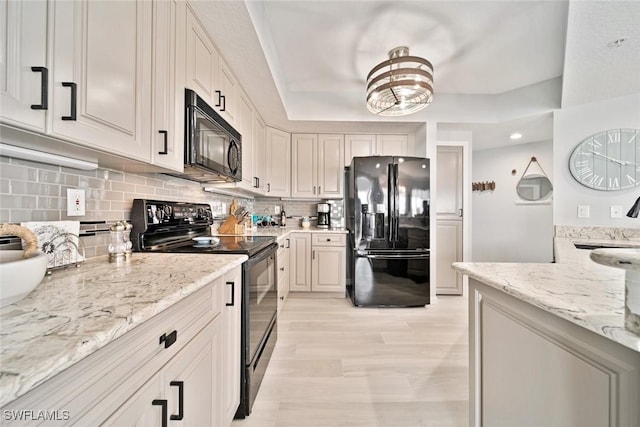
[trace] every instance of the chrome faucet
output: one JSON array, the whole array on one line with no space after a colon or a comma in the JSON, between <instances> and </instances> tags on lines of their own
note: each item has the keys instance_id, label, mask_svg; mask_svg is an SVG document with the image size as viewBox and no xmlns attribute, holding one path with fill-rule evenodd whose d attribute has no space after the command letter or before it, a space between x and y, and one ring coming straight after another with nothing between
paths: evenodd
<instances>
[{"instance_id":1,"label":"chrome faucet","mask_svg":"<svg viewBox=\"0 0 640 427\"><path fill-rule=\"evenodd\" d=\"M627 212L626 216L632 218L637 218L640 212L640 197L638 197L638 198L632 206L628 213Z\"/></svg>"}]
</instances>

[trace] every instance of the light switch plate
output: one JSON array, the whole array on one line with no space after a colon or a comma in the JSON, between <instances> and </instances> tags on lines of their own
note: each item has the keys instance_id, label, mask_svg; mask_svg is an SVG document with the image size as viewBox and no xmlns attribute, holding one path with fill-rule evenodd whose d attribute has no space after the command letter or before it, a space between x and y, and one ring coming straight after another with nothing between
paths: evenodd
<instances>
[{"instance_id":1,"label":"light switch plate","mask_svg":"<svg viewBox=\"0 0 640 427\"><path fill-rule=\"evenodd\" d=\"M590 206L588 205L579 205L578 208L578 213L577 211L578 218L589 218L590 216Z\"/></svg>"},{"instance_id":2,"label":"light switch plate","mask_svg":"<svg viewBox=\"0 0 640 427\"><path fill-rule=\"evenodd\" d=\"M621 206L610 206L610 218L622 218L623 216L623 207Z\"/></svg>"},{"instance_id":3,"label":"light switch plate","mask_svg":"<svg viewBox=\"0 0 640 427\"><path fill-rule=\"evenodd\" d=\"M86 202L85 195L85 190L79 189L67 189L67 216L85 216L85 206Z\"/></svg>"}]
</instances>

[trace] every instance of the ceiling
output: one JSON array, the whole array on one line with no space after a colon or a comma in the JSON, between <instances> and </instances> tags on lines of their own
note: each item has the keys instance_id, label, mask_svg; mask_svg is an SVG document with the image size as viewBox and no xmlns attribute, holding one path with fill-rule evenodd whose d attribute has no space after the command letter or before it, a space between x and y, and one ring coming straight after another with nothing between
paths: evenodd
<instances>
[{"instance_id":1,"label":"ceiling","mask_svg":"<svg viewBox=\"0 0 640 427\"><path fill-rule=\"evenodd\" d=\"M427 122L438 123L438 130L473 132L473 150L492 148L515 143L507 137L518 130L524 136L517 143L551 140L553 133L552 112L562 107L570 107L640 91L640 2L634 1L432 1L382 1L270 0L196 1L191 4L231 68L268 123L295 132L410 132ZM408 116L390 118L372 115L365 107L366 76L372 67L386 59L389 50L400 45L408 46L412 55L422 56L434 64L434 102L424 110ZM618 48L612 43L619 38L627 38Z\"/></svg>"}]
</instances>

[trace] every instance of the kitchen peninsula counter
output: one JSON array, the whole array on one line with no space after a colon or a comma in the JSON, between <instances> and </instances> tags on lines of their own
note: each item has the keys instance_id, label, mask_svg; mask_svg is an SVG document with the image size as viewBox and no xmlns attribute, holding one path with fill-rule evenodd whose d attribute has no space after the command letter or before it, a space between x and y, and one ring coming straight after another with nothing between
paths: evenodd
<instances>
[{"instance_id":1,"label":"kitchen peninsula counter","mask_svg":"<svg viewBox=\"0 0 640 427\"><path fill-rule=\"evenodd\" d=\"M561 242L565 251L559 263L454 263L452 267L469 277L470 425L512 426L517 425L572 426L592 426L615 425L629 427L640 425L640 408L636 405L640 398L640 336L624 328L625 275L623 270L598 264L589 258L590 251L569 246L567 242Z\"/></svg>"},{"instance_id":2,"label":"kitchen peninsula counter","mask_svg":"<svg viewBox=\"0 0 640 427\"><path fill-rule=\"evenodd\" d=\"M0 407L22 395L120 337L137 326L207 285L247 260L247 255L207 255L205 263L200 254L134 253L129 261L109 264L107 257L91 258L78 267L53 272L34 291L21 301L0 309Z\"/></svg>"}]
</instances>

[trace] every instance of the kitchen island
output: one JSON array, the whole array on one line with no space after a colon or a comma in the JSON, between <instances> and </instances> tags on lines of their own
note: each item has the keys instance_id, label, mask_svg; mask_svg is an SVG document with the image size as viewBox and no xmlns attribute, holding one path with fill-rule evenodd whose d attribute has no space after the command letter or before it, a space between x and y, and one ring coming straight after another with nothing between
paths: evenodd
<instances>
[{"instance_id":1,"label":"kitchen island","mask_svg":"<svg viewBox=\"0 0 640 427\"><path fill-rule=\"evenodd\" d=\"M113 396L134 391L152 374L178 354L181 348L197 342L200 350L215 362L220 362L218 353L207 354L205 349L218 338L220 325L214 324L226 300L225 281L231 273L239 280L239 267L248 257L244 255L208 255L205 262L200 254L134 253L129 261L109 264L107 257L92 258L75 268L54 272L23 300L0 309L0 350L2 374L0 378L0 405L5 411L17 409L31 411L64 410L73 422L83 419L85 406L99 403L103 412L120 406ZM67 381L78 381L68 396L62 389L69 384L59 380L65 376ZM96 382L89 392L83 392L82 387L89 387L90 381L81 382L83 374ZM205 332L213 332L210 340L197 340ZM148 406L156 418L160 417L160 408ZM118 388L130 378L136 381L122 390ZM47 404L59 401L61 406L53 407ZM96 414L97 419L107 414ZM199 356L187 359L199 360Z\"/></svg>"},{"instance_id":2,"label":"kitchen island","mask_svg":"<svg viewBox=\"0 0 640 427\"><path fill-rule=\"evenodd\" d=\"M556 427L620 426L637 427L640 422L640 337L624 328L624 271L599 265L589 259L589 251L567 248L562 262L550 264L494 263L454 263L453 267L469 277L470 400L470 426L535 426Z\"/></svg>"}]
</instances>

